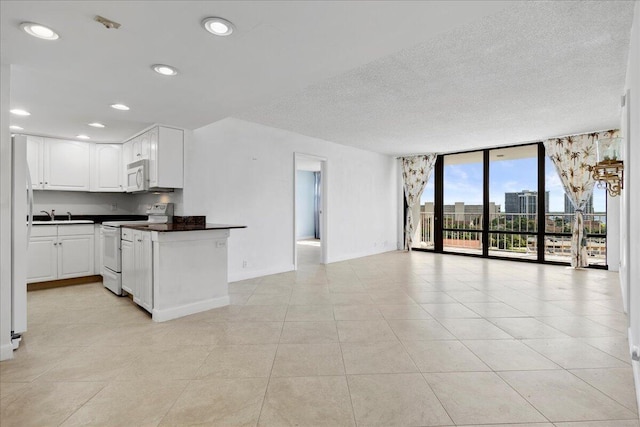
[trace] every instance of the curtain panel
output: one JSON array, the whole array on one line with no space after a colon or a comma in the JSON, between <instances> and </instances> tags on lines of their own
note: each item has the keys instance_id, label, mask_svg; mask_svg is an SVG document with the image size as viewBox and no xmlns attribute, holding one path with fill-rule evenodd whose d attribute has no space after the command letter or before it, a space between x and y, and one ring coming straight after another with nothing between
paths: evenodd
<instances>
[{"instance_id":1,"label":"curtain panel","mask_svg":"<svg viewBox=\"0 0 640 427\"><path fill-rule=\"evenodd\" d=\"M414 221L412 211L413 207L419 202L420 197L429 178L437 156L434 152L430 154L407 157L401 157L404 193L408 207L406 216L405 231L405 250L411 251L414 231Z\"/></svg>"},{"instance_id":2,"label":"curtain panel","mask_svg":"<svg viewBox=\"0 0 640 427\"><path fill-rule=\"evenodd\" d=\"M551 159L560 178L566 194L575 209L575 215L572 228L571 251L571 266L575 268L586 267L588 263L587 246L583 214L587 201L592 193L595 182L591 174L591 168L597 163L596 152L596 140L604 138L618 137L618 130L575 135L558 138L554 138L544 141L545 150L547 155Z\"/></svg>"}]
</instances>

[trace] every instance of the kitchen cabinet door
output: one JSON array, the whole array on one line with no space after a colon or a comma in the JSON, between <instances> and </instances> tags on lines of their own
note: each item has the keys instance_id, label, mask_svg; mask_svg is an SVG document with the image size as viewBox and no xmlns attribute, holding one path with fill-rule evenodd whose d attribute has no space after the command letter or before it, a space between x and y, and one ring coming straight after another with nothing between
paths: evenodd
<instances>
[{"instance_id":1,"label":"kitchen cabinet door","mask_svg":"<svg viewBox=\"0 0 640 427\"><path fill-rule=\"evenodd\" d=\"M44 138L35 136L27 136L27 162L31 176L32 186L33 189L44 189L43 166L43 150Z\"/></svg>"},{"instance_id":2,"label":"kitchen cabinet door","mask_svg":"<svg viewBox=\"0 0 640 427\"><path fill-rule=\"evenodd\" d=\"M130 140L132 148L132 162L144 159L149 159L150 145L150 141L148 132L146 132Z\"/></svg>"},{"instance_id":3,"label":"kitchen cabinet door","mask_svg":"<svg viewBox=\"0 0 640 427\"><path fill-rule=\"evenodd\" d=\"M32 237L29 242L27 253L27 283L53 280L57 279L58 262L57 264L58 255L57 236L45 236L41 237Z\"/></svg>"},{"instance_id":4,"label":"kitchen cabinet door","mask_svg":"<svg viewBox=\"0 0 640 427\"><path fill-rule=\"evenodd\" d=\"M44 189L72 191L90 191L90 176L91 144L80 142L44 138Z\"/></svg>"},{"instance_id":5,"label":"kitchen cabinet door","mask_svg":"<svg viewBox=\"0 0 640 427\"><path fill-rule=\"evenodd\" d=\"M61 279L85 276L89 276L94 274L94 234L88 235L58 236L58 278Z\"/></svg>"},{"instance_id":6,"label":"kitchen cabinet door","mask_svg":"<svg viewBox=\"0 0 640 427\"><path fill-rule=\"evenodd\" d=\"M136 276L136 292L134 292L134 301L150 313L153 307L152 294L153 279L152 268L152 251L151 232L136 231L134 235L135 266Z\"/></svg>"},{"instance_id":7,"label":"kitchen cabinet door","mask_svg":"<svg viewBox=\"0 0 640 427\"><path fill-rule=\"evenodd\" d=\"M133 141L128 141L124 143L123 142L122 147L123 168L125 169L125 174L126 172L126 168L128 164L134 161L135 161L133 152L134 148L133 145Z\"/></svg>"},{"instance_id":8,"label":"kitchen cabinet door","mask_svg":"<svg viewBox=\"0 0 640 427\"><path fill-rule=\"evenodd\" d=\"M122 274L121 272L122 289L129 294L134 296L136 293L136 279L134 246L132 241L121 240L121 264Z\"/></svg>"},{"instance_id":9,"label":"kitchen cabinet door","mask_svg":"<svg viewBox=\"0 0 640 427\"><path fill-rule=\"evenodd\" d=\"M149 159L150 157L150 131L148 131L140 135L140 159Z\"/></svg>"},{"instance_id":10,"label":"kitchen cabinet door","mask_svg":"<svg viewBox=\"0 0 640 427\"><path fill-rule=\"evenodd\" d=\"M123 179L122 144L92 144L91 188L91 191L98 192L124 192L122 177Z\"/></svg>"}]
</instances>

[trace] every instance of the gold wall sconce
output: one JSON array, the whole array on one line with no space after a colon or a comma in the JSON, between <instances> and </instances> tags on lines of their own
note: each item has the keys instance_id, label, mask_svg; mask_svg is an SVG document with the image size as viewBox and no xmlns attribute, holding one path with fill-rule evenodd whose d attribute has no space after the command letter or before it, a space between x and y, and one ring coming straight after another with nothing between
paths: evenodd
<instances>
[{"instance_id":1,"label":"gold wall sconce","mask_svg":"<svg viewBox=\"0 0 640 427\"><path fill-rule=\"evenodd\" d=\"M623 188L624 168L623 162L620 158L620 147L622 138L617 137L613 138L598 139L597 144L597 164L591 167L592 178L597 182L598 188L606 188L610 196L614 197L620 195Z\"/></svg>"}]
</instances>

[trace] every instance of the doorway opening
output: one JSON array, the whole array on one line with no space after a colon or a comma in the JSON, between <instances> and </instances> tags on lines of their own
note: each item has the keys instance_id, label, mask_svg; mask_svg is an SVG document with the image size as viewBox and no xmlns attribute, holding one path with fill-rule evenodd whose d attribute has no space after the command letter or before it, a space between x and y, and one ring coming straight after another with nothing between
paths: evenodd
<instances>
[{"instance_id":1,"label":"doorway opening","mask_svg":"<svg viewBox=\"0 0 640 427\"><path fill-rule=\"evenodd\" d=\"M302 265L317 265L326 263L326 220L325 204L326 194L326 159L311 155L296 153L294 161L294 184L295 188L294 195L294 263L296 270Z\"/></svg>"}]
</instances>

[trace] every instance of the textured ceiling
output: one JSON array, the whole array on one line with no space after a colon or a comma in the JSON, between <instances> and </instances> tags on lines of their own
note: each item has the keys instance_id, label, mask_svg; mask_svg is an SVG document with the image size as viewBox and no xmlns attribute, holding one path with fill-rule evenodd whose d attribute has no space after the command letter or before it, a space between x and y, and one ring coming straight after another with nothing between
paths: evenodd
<instances>
[{"instance_id":1,"label":"textured ceiling","mask_svg":"<svg viewBox=\"0 0 640 427\"><path fill-rule=\"evenodd\" d=\"M343 144L390 154L405 154L435 151L444 152L538 140L546 137L613 128L619 125L620 101L624 85L634 2L614 1L567 2L511 2L501 11L369 63L236 115L240 118Z\"/></svg>"},{"instance_id":2,"label":"textured ceiling","mask_svg":"<svg viewBox=\"0 0 640 427\"><path fill-rule=\"evenodd\" d=\"M95 141L120 141L154 122L194 129L323 81L456 28L503 9L507 3L479 1L157 1L17 1L1 0L0 4L1 62L11 65L11 106L32 111L29 118L12 117L12 123L24 127L25 132L72 138L84 132ZM205 16L221 16L232 21L238 28L231 37L219 38L204 31L199 24ZM60 33L60 40L49 42L30 37L18 28L22 21L31 21L50 26ZM153 63L167 63L179 68L180 74L173 78L156 75L149 69ZM92 20L97 14L123 24L119 30L108 30ZM115 101L131 106L131 111L125 113L108 108ZM86 126L93 121L104 122L108 128L97 130ZM361 129L354 127L348 140L357 140ZM269 117L262 115L261 120L269 122Z\"/></svg>"}]
</instances>

